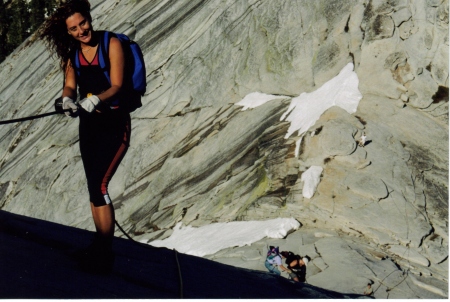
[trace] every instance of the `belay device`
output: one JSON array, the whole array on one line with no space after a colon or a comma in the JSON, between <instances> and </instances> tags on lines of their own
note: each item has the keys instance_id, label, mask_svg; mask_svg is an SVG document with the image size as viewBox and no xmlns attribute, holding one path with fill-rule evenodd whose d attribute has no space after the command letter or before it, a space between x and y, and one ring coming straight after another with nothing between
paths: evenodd
<instances>
[{"instance_id":1,"label":"belay device","mask_svg":"<svg viewBox=\"0 0 450 302\"><path fill-rule=\"evenodd\" d=\"M65 111L63 109L63 102L62 97L60 97L55 100L54 108L55 106L55 111L58 113L64 113Z\"/></svg>"}]
</instances>

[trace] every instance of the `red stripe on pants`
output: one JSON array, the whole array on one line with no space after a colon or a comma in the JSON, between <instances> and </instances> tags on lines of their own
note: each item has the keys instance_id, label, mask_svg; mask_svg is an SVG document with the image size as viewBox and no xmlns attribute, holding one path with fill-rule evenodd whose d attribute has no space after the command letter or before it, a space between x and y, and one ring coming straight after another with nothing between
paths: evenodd
<instances>
[{"instance_id":1,"label":"red stripe on pants","mask_svg":"<svg viewBox=\"0 0 450 302\"><path fill-rule=\"evenodd\" d=\"M127 123L125 134L124 132L123 142L119 149L118 150L114 158L104 176L102 180L101 187L101 191L103 195L107 195L108 193L108 186L109 182L117 169L120 163L128 148L129 138L129 133L130 133L129 129L130 125L128 124Z\"/></svg>"}]
</instances>

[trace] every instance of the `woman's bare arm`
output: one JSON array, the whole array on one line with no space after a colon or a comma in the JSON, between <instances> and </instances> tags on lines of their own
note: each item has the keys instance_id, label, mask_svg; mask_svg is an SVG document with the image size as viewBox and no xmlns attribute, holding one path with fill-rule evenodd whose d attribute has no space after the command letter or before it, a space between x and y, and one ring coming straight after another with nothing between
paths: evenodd
<instances>
[{"instance_id":1,"label":"woman's bare arm","mask_svg":"<svg viewBox=\"0 0 450 302\"><path fill-rule=\"evenodd\" d=\"M77 94L76 89L77 85L76 80L75 71L71 64L70 59L69 60L66 67L65 76L65 81L63 90L62 97L68 97L72 99L72 100L76 100Z\"/></svg>"},{"instance_id":2,"label":"woman's bare arm","mask_svg":"<svg viewBox=\"0 0 450 302\"><path fill-rule=\"evenodd\" d=\"M287 268L282 265L279 265L280 268L284 271L286 271L290 273L291 271Z\"/></svg>"},{"instance_id":3,"label":"woman's bare arm","mask_svg":"<svg viewBox=\"0 0 450 302\"><path fill-rule=\"evenodd\" d=\"M96 96L102 101L107 101L113 98L119 93L122 87L124 74L124 55L121 43L117 38L113 37L110 41L109 57L110 61L110 71L111 87L107 90Z\"/></svg>"}]
</instances>

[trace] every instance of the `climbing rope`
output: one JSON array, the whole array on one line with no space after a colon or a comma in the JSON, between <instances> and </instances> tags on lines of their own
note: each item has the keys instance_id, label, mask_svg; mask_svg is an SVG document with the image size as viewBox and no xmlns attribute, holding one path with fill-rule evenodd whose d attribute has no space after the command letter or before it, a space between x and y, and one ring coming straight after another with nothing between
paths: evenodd
<instances>
[{"instance_id":1,"label":"climbing rope","mask_svg":"<svg viewBox=\"0 0 450 302\"><path fill-rule=\"evenodd\" d=\"M38 119L44 117L53 115L58 114L62 114L66 112L72 112L72 109L63 109L63 101L62 97L58 97L60 98L55 99L54 104L55 111L37 115L31 116L15 119L0 121L0 125L8 124L13 123L22 122L30 120Z\"/></svg>"},{"instance_id":2,"label":"climbing rope","mask_svg":"<svg viewBox=\"0 0 450 302\"><path fill-rule=\"evenodd\" d=\"M0 125L8 124L13 123L22 122L30 120L37 119L44 117L62 113L70 111L72 109L66 109L64 110L60 110L42 114L15 119L0 121Z\"/></svg>"},{"instance_id":3,"label":"climbing rope","mask_svg":"<svg viewBox=\"0 0 450 302\"><path fill-rule=\"evenodd\" d=\"M179 284L180 282L179 288L180 298L183 299L183 283L181 271L181 268L178 257L178 252L174 249L173 249L177 266L179 278ZM115 219L115 223L122 233L130 240L134 243L142 247L150 249L154 249L157 247L150 246L142 243L135 240L121 227L119 223Z\"/></svg>"}]
</instances>

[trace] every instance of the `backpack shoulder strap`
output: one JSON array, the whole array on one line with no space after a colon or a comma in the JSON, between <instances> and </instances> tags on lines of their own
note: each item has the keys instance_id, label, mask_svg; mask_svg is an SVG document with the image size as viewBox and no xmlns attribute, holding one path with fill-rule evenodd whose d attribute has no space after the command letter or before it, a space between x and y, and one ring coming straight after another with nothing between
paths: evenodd
<instances>
[{"instance_id":1,"label":"backpack shoulder strap","mask_svg":"<svg viewBox=\"0 0 450 302\"><path fill-rule=\"evenodd\" d=\"M103 71L110 84L111 82L109 72L110 67L109 56L109 50L110 38L114 34L108 31L99 31L100 35L99 50L98 55L99 53L99 65Z\"/></svg>"},{"instance_id":2,"label":"backpack shoulder strap","mask_svg":"<svg viewBox=\"0 0 450 302\"><path fill-rule=\"evenodd\" d=\"M80 65L79 54L79 50L77 47L76 49L70 52L70 59L72 66L73 67L75 71L77 76L81 75L80 74Z\"/></svg>"}]
</instances>

